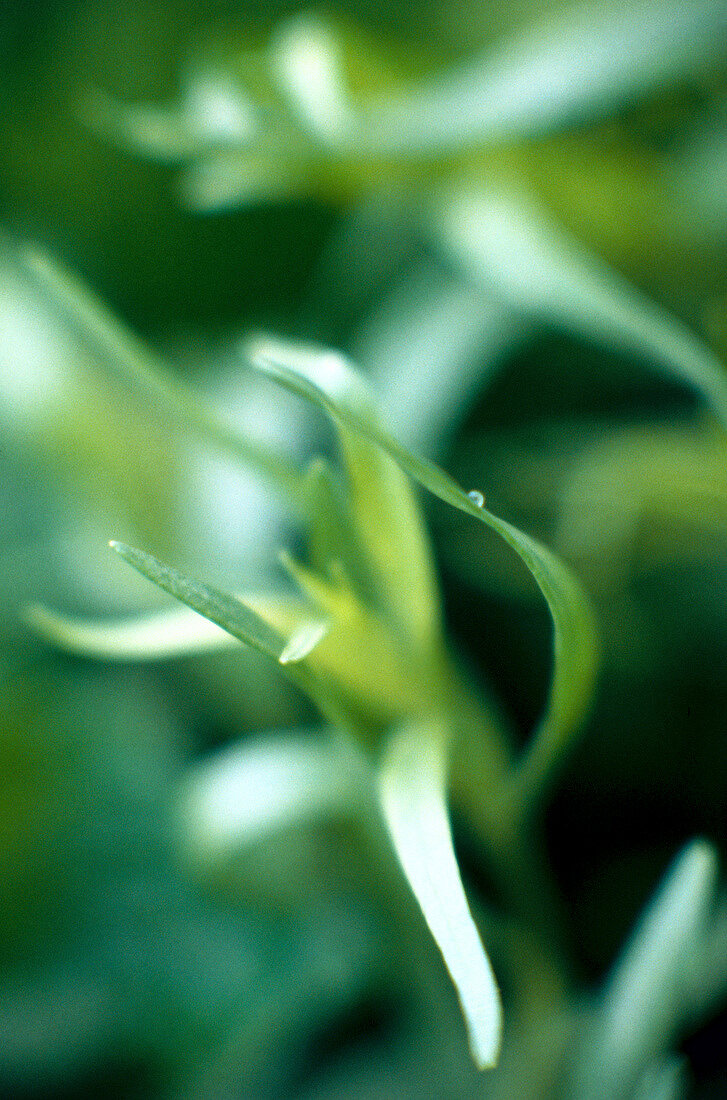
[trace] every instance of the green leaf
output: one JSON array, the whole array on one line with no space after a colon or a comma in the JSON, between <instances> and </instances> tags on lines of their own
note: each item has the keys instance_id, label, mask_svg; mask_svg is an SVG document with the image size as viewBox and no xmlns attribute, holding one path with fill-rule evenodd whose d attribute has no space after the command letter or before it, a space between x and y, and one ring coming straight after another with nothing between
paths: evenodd
<instances>
[{"instance_id":1,"label":"green leaf","mask_svg":"<svg viewBox=\"0 0 727 1100\"><path fill-rule=\"evenodd\" d=\"M702 840L691 841L679 855L639 921L621 957L608 980L592 1028L585 1033L582 1054L575 1071L571 1095L579 1100L609 1100L632 1095L635 1085L655 1059L666 1052L691 1012L689 993L695 968L701 961L702 947L717 880L717 856L713 846Z\"/></svg>"},{"instance_id":2,"label":"green leaf","mask_svg":"<svg viewBox=\"0 0 727 1100\"><path fill-rule=\"evenodd\" d=\"M320 378L321 390L334 395L335 406L351 416L334 417L340 440L346 470L351 513L364 562L368 563L382 613L393 615L396 624L416 646L428 648L437 641L441 633L438 588L428 536L408 478L403 475L399 464L368 433L359 431L359 422L376 426L378 419L374 402L361 377L355 373L341 355L265 339L259 346L269 350L263 354L295 364L301 376Z\"/></svg>"},{"instance_id":3,"label":"green leaf","mask_svg":"<svg viewBox=\"0 0 727 1100\"><path fill-rule=\"evenodd\" d=\"M376 110L369 110L361 126L366 147L390 155L436 155L476 144L539 135L600 118L646 94L694 74L724 57L727 23L724 0L639 0L625 4L606 5L593 2L546 15L461 67L417 86L411 93Z\"/></svg>"},{"instance_id":4,"label":"green leaf","mask_svg":"<svg viewBox=\"0 0 727 1100\"><path fill-rule=\"evenodd\" d=\"M233 427L197 394L186 386L137 336L124 326L80 280L41 252L27 247L20 255L22 268L71 328L107 364L157 408L190 426L239 460L259 471L297 507L302 505L302 477L296 466L279 454L244 436Z\"/></svg>"},{"instance_id":5,"label":"green leaf","mask_svg":"<svg viewBox=\"0 0 727 1100\"><path fill-rule=\"evenodd\" d=\"M190 607L178 605L152 613L143 613L123 619L88 619L65 615L40 605L33 605L24 612L26 620L46 641L92 658L106 660L151 661L207 652L238 645L238 640L227 631ZM322 629L325 623L310 623L310 609L302 601L272 594L245 593L239 597L255 613L285 636L295 637L295 632Z\"/></svg>"},{"instance_id":6,"label":"green leaf","mask_svg":"<svg viewBox=\"0 0 727 1100\"><path fill-rule=\"evenodd\" d=\"M508 797L510 811L517 815L532 807L535 797L540 794L590 705L595 683L598 647L595 620L588 596L572 570L546 547L484 508L437 465L406 450L354 400L340 399L341 377L353 374L339 355L321 354L301 359L300 354L277 341L267 342L259 339L249 346L249 355L256 366L294 392L325 409L335 422L360 435L382 450L414 480L437 497L496 531L516 552L532 574L548 604L554 625L554 669L549 699L543 719L532 738Z\"/></svg>"},{"instance_id":7,"label":"green leaf","mask_svg":"<svg viewBox=\"0 0 727 1100\"><path fill-rule=\"evenodd\" d=\"M118 542L113 542L109 545L125 560L159 587L242 642L251 646L278 662L293 663L304 659L325 634L325 624L320 621L303 625L292 639L285 639L259 615L235 596L193 579L160 561L152 555Z\"/></svg>"},{"instance_id":8,"label":"green leaf","mask_svg":"<svg viewBox=\"0 0 727 1100\"><path fill-rule=\"evenodd\" d=\"M386 399L387 424L405 444L432 453L442 450L471 404L503 362L530 336L529 327L514 309L500 298L489 297L463 278L455 278L429 262L408 273L366 320L354 340L354 356Z\"/></svg>"},{"instance_id":9,"label":"green leaf","mask_svg":"<svg viewBox=\"0 0 727 1100\"><path fill-rule=\"evenodd\" d=\"M558 226L526 199L512 194L465 190L444 194L433 204L428 221L428 232L452 261L477 284L486 289L488 296L496 291L528 317L562 328L607 348L644 358L656 368L699 391L723 423L727 426L727 374L721 361L695 334L645 296Z\"/></svg>"},{"instance_id":10,"label":"green leaf","mask_svg":"<svg viewBox=\"0 0 727 1100\"><path fill-rule=\"evenodd\" d=\"M445 731L436 722L420 722L405 726L394 732L384 747L378 784L384 818L402 868L443 957L455 985L467 1025L473 1058L480 1069L496 1065L501 1042L502 1012L496 981L466 900L453 846L446 804L446 761L448 741Z\"/></svg>"},{"instance_id":11,"label":"green leaf","mask_svg":"<svg viewBox=\"0 0 727 1100\"><path fill-rule=\"evenodd\" d=\"M346 745L318 734L288 732L228 748L194 768L187 780L178 805L187 845L196 858L215 862L228 856L230 851L254 844L272 834L308 821L324 820L334 814L349 816L355 813L370 790L371 780L366 763Z\"/></svg>"}]
</instances>

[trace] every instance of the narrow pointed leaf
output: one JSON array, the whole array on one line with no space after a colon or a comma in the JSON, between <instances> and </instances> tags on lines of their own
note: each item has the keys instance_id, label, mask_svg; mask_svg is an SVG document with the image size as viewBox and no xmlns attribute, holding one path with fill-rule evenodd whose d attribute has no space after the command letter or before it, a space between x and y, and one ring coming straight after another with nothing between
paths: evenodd
<instances>
[{"instance_id":1,"label":"narrow pointed leaf","mask_svg":"<svg viewBox=\"0 0 727 1100\"><path fill-rule=\"evenodd\" d=\"M259 615L235 596L196 580L163 563L152 555L114 541L110 546L132 566L161 588L238 639L279 662L288 649L288 641L272 627ZM309 653L313 645L299 647L301 652ZM294 654L286 659L288 663L301 659ZM325 631L320 629L313 644L320 640Z\"/></svg>"},{"instance_id":2,"label":"narrow pointed leaf","mask_svg":"<svg viewBox=\"0 0 727 1100\"><path fill-rule=\"evenodd\" d=\"M208 652L237 645L238 641L229 632L187 606L179 605L152 613L143 613L123 619L87 619L64 615L41 605L33 605L26 610L25 618L37 633L53 644L93 658L107 660L151 661ZM323 629L324 623L310 624L310 609L301 601L272 594L245 593L241 598L250 609L285 635L292 634L301 629L305 631Z\"/></svg>"},{"instance_id":3,"label":"narrow pointed leaf","mask_svg":"<svg viewBox=\"0 0 727 1100\"><path fill-rule=\"evenodd\" d=\"M378 417L373 399L363 381L340 355L267 339L258 346L268 348L273 358L289 360L300 375L318 378L322 389L334 395L335 407L352 413L350 418L334 416L340 439L348 481L351 513L366 562L370 563L373 587L377 590L383 610L393 615L399 627L418 645L429 646L440 636L440 614L437 584L428 536L408 478L404 476L398 462L367 433L358 431L358 422L377 425Z\"/></svg>"},{"instance_id":4,"label":"narrow pointed leaf","mask_svg":"<svg viewBox=\"0 0 727 1100\"><path fill-rule=\"evenodd\" d=\"M495 291L529 317L564 329L606 347L647 360L654 367L700 392L723 424L727 425L727 373L722 362L694 333L635 288L521 196L470 191L446 195L434 204L428 224L429 232L452 261L490 295Z\"/></svg>"},{"instance_id":5,"label":"narrow pointed leaf","mask_svg":"<svg viewBox=\"0 0 727 1100\"><path fill-rule=\"evenodd\" d=\"M602 1100L631 1095L639 1079L654 1060L668 1050L692 1011L689 994L694 971L700 964L708 917L717 881L717 857L714 848L703 840L694 840L682 850L641 917L607 983L592 1029L585 1034L582 1055L576 1064L571 1095L579 1100Z\"/></svg>"},{"instance_id":6,"label":"narrow pointed leaf","mask_svg":"<svg viewBox=\"0 0 727 1100\"><path fill-rule=\"evenodd\" d=\"M510 796L512 813L521 813L540 794L590 705L595 683L598 650L596 626L590 601L578 578L566 564L542 544L490 512L435 464L408 451L363 410L341 400L327 389L331 356L310 357L304 366L296 355L287 355L285 345L258 340L249 348L253 362L283 385L325 409L332 418L380 447L414 480L434 495L493 529L512 547L532 574L548 604L554 625L554 669L547 709L530 743ZM335 379L346 365L336 356Z\"/></svg>"},{"instance_id":7,"label":"narrow pointed leaf","mask_svg":"<svg viewBox=\"0 0 727 1100\"><path fill-rule=\"evenodd\" d=\"M539 135L602 117L670 82L679 81L725 56L727 37L727 8L722 0L637 0L617 5L599 4L595 0L555 15L550 11L535 23L505 38L484 54L417 87L413 92L369 115L363 135L366 146L394 155L440 154L478 143Z\"/></svg>"},{"instance_id":8,"label":"narrow pointed leaf","mask_svg":"<svg viewBox=\"0 0 727 1100\"><path fill-rule=\"evenodd\" d=\"M404 727L394 733L385 749L380 767L379 792L384 818L400 863L454 982L467 1025L472 1055L479 1068L490 1068L497 1063L501 1039L502 1012L499 994L490 964L468 906L456 860L446 806L446 735L438 724L419 723Z\"/></svg>"},{"instance_id":9,"label":"narrow pointed leaf","mask_svg":"<svg viewBox=\"0 0 727 1100\"><path fill-rule=\"evenodd\" d=\"M66 616L40 605L34 605L26 611L26 620L46 640L60 647L98 659L139 661L162 659L207 651L237 645L236 641L229 633L187 607L173 608L150 615L145 614L120 620L95 620Z\"/></svg>"}]
</instances>

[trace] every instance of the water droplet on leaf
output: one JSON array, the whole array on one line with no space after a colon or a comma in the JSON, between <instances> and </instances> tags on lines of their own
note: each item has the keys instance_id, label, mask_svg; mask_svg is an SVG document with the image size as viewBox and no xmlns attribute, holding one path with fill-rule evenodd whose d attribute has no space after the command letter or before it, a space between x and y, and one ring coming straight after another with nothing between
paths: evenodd
<instances>
[{"instance_id":1,"label":"water droplet on leaf","mask_svg":"<svg viewBox=\"0 0 727 1100\"><path fill-rule=\"evenodd\" d=\"M485 503L485 497L479 490L471 490L467 495L470 501L474 503L476 507L483 508Z\"/></svg>"}]
</instances>

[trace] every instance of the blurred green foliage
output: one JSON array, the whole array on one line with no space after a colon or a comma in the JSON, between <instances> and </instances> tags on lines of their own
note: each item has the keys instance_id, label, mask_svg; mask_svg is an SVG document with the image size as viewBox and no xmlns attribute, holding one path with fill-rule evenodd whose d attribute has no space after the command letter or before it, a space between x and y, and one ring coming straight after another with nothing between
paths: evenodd
<instances>
[{"instance_id":1,"label":"blurred green foliage","mask_svg":"<svg viewBox=\"0 0 727 1100\"><path fill-rule=\"evenodd\" d=\"M726 630L727 6L719 0L574 6L557 0L399 6L356 0L307 13L284 3L50 1L2 8L0 320L0 681L0 1092L15 1097L565 1097L575 1100L721 1095L727 1084L724 1056L727 924L716 864L726 845L727 751L724 735ZM398 856L462 991L431 894L457 894L446 874L432 885L421 837L446 867L447 817L425 781L441 764L419 712L442 697L460 726L450 762L454 839L470 908L501 988L505 1032L499 1068L482 1075L473 1067L456 998L368 798L372 753ZM133 563L188 598L190 574L247 597L249 612L232 627L266 652L238 648L154 591L106 550L112 537L180 565L173 577L137 554ZM291 344L267 344L266 368L298 398L249 370L249 334L264 327L351 353L377 393L383 424ZM597 695L590 701L590 651L579 635L581 584L595 609L602 657ZM69 615L42 625L87 656L49 647L22 617L37 602ZM330 631L305 637L283 670L265 658L313 615ZM109 312L54 266L26 252L27 242L64 261L109 304ZM347 464L341 476L326 427L299 395L332 413ZM535 575L556 619L556 663L546 720L552 629L538 586L507 540ZM320 712L366 744L320 740ZM526 764L512 784L495 782L503 759ZM436 495L421 503L393 459ZM329 565L339 556L353 566L353 591ZM459 484L485 493L487 512L468 505ZM293 548L284 573L275 562L280 546ZM507 846L511 819L526 843ZM436 457L453 479L413 453ZM454 663L443 663L441 628Z\"/></svg>"}]
</instances>

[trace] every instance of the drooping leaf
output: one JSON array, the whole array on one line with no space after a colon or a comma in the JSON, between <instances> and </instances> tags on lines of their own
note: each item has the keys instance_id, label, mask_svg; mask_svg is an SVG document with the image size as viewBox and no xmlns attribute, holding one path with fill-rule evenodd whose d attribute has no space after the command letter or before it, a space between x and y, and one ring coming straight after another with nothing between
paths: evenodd
<instances>
[{"instance_id":1,"label":"drooping leaf","mask_svg":"<svg viewBox=\"0 0 727 1100\"><path fill-rule=\"evenodd\" d=\"M252 362L283 385L323 408L337 422L379 447L414 480L437 497L492 528L516 551L535 579L548 604L554 624L554 669L547 709L525 755L509 796L511 812L517 814L532 806L590 705L595 681L597 661L597 633L592 608L583 587L571 569L546 547L481 506L477 495L470 495L434 463L405 450L363 407L340 397L343 378L352 376L352 391L357 379L342 357L330 353L301 357L299 350L275 341L257 340L248 347Z\"/></svg>"},{"instance_id":2,"label":"drooping leaf","mask_svg":"<svg viewBox=\"0 0 727 1100\"><path fill-rule=\"evenodd\" d=\"M501 1039L502 1010L495 978L467 903L453 846L446 804L446 759L448 746L446 732L438 723L424 721L399 728L393 732L384 748L378 784L382 810L398 859L452 977L467 1025L472 1055L479 1068L491 1068L497 1063Z\"/></svg>"},{"instance_id":3,"label":"drooping leaf","mask_svg":"<svg viewBox=\"0 0 727 1100\"><path fill-rule=\"evenodd\" d=\"M390 155L437 155L479 143L534 136L597 119L657 89L696 73L725 56L727 37L727 11L722 0L633 0L620 5L582 4L555 16L552 12L455 70L418 85L410 94L367 113L364 131L368 147Z\"/></svg>"},{"instance_id":4,"label":"drooping leaf","mask_svg":"<svg viewBox=\"0 0 727 1100\"><path fill-rule=\"evenodd\" d=\"M513 194L465 190L446 194L435 202L428 218L428 231L453 263L490 294L496 291L527 317L556 326L604 346L646 360L655 368L699 391L722 422L727 426L727 374L721 361L693 332L631 285L524 198Z\"/></svg>"}]
</instances>

